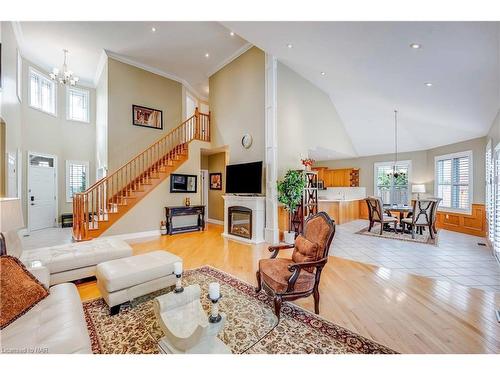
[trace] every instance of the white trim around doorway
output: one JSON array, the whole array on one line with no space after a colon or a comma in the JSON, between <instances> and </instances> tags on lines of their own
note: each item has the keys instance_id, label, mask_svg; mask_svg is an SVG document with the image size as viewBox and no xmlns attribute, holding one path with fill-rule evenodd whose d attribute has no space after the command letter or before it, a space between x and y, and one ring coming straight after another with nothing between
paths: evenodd
<instances>
[{"instance_id":1,"label":"white trim around doorway","mask_svg":"<svg viewBox=\"0 0 500 375\"><path fill-rule=\"evenodd\" d=\"M45 157L49 158L53 158L54 162L54 166L55 192L55 199L54 222L54 227L56 227L58 223L58 163L57 156L55 155L37 152L31 151L27 151L27 157L26 161L27 169L26 189L27 217L27 225L26 229L28 235L31 231L31 226L30 203L30 193L29 189L30 185L30 156L32 155Z\"/></svg>"}]
</instances>

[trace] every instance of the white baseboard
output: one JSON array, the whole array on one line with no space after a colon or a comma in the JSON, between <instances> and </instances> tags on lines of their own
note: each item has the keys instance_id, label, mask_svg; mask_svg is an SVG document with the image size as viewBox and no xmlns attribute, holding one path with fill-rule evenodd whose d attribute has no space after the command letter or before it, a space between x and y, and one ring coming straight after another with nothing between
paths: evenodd
<instances>
[{"instance_id":1,"label":"white baseboard","mask_svg":"<svg viewBox=\"0 0 500 375\"><path fill-rule=\"evenodd\" d=\"M207 221L208 223L220 225L224 225L224 221L208 218Z\"/></svg>"}]
</instances>

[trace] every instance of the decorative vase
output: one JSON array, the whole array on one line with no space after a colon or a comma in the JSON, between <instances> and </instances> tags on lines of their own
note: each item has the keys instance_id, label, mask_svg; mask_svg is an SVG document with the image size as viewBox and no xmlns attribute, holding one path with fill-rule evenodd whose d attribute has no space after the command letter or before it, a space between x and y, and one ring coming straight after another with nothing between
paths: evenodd
<instances>
[{"instance_id":1,"label":"decorative vase","mask_svg":"<svg viewBox=\"0 0 500 375\"><path fill-rule=\"evenodd\" d=\"M160 227L160 231L161 235L166 235L167 233L167 229L166 222L162 221L161 222Z\"/></svg>"},{"instance_id":2,"label":"decorative vase","mask_svg":"<svg viewBox=\"0 0 500 375\"><path fill-rule=\"evenodd\" d=\"M311 165L306 165L305 168L306 171L311 171L312 169L311 170Z\"/></svg>"}]
</instances>

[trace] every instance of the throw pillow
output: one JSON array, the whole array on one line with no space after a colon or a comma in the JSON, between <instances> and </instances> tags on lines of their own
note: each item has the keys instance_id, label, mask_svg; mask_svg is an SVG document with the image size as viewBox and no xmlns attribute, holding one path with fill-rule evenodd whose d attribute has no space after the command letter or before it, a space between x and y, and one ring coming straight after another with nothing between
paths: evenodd
<instances>
[{"instance_id":1,"label":"throw pillow","mask_svg":"<svg viewBox=\"0 0 500 375\"><path fill-rule=\"evenodd\" d=\"M292 255L292 260L296 263L300 263L313 261L318 260L318 252L319 248L318 244L310 241L300 234L296 239L295 244L295 249ZM310 272L314 272L314 267L303 268Z\"/></svg>"},{"instance_id":2,"label":"throw pillow","mask_svg":"<svg viewBox=\"0 0 500 375\"><path fill-rule=\"evenodd\" d=\"M4 328L28 311L40 301L49 295L48 291L24 266L17 258L7 255L0 257L0 329Z\"/></svg>"}]
</instances>

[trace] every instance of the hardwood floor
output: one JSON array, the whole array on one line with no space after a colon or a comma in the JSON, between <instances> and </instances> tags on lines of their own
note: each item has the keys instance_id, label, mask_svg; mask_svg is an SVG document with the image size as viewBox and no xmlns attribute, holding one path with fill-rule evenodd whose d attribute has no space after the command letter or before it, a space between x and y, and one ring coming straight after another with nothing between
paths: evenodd
<instances>
[{"instance_id":1,"label":"hardwood floor","mask_svg":"<svg viewBox=\"0 0 500 375\"><path fill-rule=\"evenodd\" d=\"M321 296L320 316L402 353L500 353L500 324L496 321L495 308L500 308L500 295L447 282L414 275L331 256L323 272L320 287ZM221 236L222 227L210 224L205 232L182 234L130 241L136 254L161 249L174 253L183 258L185 270L205 265L210 265L255 285L255 273L258 260L269 255L266 245L249 245L225 239ZM100 297L94 281L78 285L82 300ZM313 312L313 301L312 297L295 302L301 306Z\"/></svg>"}]
</instances>

